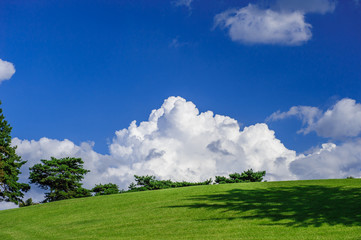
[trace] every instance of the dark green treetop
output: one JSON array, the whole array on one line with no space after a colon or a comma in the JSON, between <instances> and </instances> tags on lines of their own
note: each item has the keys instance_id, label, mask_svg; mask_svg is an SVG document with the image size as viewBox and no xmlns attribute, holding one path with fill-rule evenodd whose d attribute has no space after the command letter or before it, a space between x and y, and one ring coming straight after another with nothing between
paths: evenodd
<instances>
[{"instance_id":1,"label":"dark green treetop","mask_svg":"<svg viewBox=\"0 0 361 240\"><path fill-rule=\"evenodd\" d=\"M106 184L99 184L95 185L95 186L91 191L95 193L96 196L101 195L105 195L116 194L120 193L119 188L116 184L110 183Z\"/></svg>"},{"instance_id":2,"label":"dark green treetop","mask_svg":"<svg viewBox=\"0 0 361 240\"><path fill-rule=\"evenodd\" d=\"M42 188L46 190L51 190L45 194L45 198L44 202L48 202L66 199L84 197L91 196L90 191L86 189L82 188L82 184L80 182L84 177L84 175L90 171L83 168L83 162L81 158L72 158L68 157L59 159L53 157L49 160L41 160L42 163L36 164L30 168L30 182L36 184Z\"/></svg>"},{"instance_id":3,"label":"dark green treetop","mask_svg":"<svg viewBox=\"0 0 361 240\"><path fill-rule=\"evenodd\" d=\"M248 169L240 174L238 173L229 174L229 178L222 176L216 176L215 179L215 183L221 184L228 183L233 183L252 182L261 182L266 174L266 171L260 171L254 172L253 169Z\"/></svg>"},{"instance_id":4,"label":"dark green treetop","mask_svg":"<svg viewBox=\"0 0 361 240\"><path fill-rule=\"evenodd\" d=\"M203 182L188 182L184 181L180 182L174 182L170 180L157 180L155 176L150 176L148 175L144 176L140 176L134 175L134 177L136 181L136 183L131 183L128 188L129 188L129 191L139 191L154 190L161 189L174 188L191 186L204 185L208 185L212 183L212 179L207 180Z\"/></svg>"},{"instance_id":5,"label":"dark green treetop","mask_svg":"<svg viewBox=\"0 0 361 240\"><path fill-rule=\"evenodd\" d=\"M24 195L23 192L29 191L30 185L23 183L18 183L20 171L21 166L26 163L26 161L22 161L20 156L15 153L16 147L11 147L11 135L10 135L12 128L5 119L4 115L2 114L2 110L0 107L0 202L2 201L18 203Z\"/></svg>"}]
</instances>

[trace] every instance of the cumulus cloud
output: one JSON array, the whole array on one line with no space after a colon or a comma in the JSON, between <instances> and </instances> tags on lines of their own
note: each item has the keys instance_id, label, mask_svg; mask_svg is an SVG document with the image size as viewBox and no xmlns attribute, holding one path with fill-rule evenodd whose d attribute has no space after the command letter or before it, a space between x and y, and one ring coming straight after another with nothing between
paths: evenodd
<instances>
[{"instance_id":1,"label":"cumulus cloud","mask_svg":"<svg viewBox=\"0 0 361 240\"><path fill-rule=\"evenodd\" d=\"M267 120L277 120L286 118L292 116L296 116L302 120L305 126L305 127L299 131L305 134L313 131L317 133L318 136L337 139L343 139L347 137L357 137L361 132L361 105L352 99L344 98L338 102L328 110L324 112L318 108L306 106L299 106L293 107L287 112L274 112Z\"/></svg>"},{"instance_id":2,"label":"cumulus cloud","mask_svg":"<svg viewBox=\"0 0 361 240\"><path fill-rule=\"evenodd\" d=\"M317 149L311 154L305 156L301 155L294 161L290 165L291 171L298 176L298 178L302 179L345 178L349 176L360 178L361 176L361 139L357 139L354 141L350 141L337 146L332 143L323 144L321 148Z\"/></svg>"},{"instance_id":3,"label":"cumulus cloud","mask_svg":"<svg viewBox=\"0 0 361 240\"><path fill-rule=\"evenodd\" d=\"M262 169L268 170L270 178L288 178L292 175L276 163L280 158L291 159L295 152L286 149L280 141L275 138L273 131L269 130L266 124L258 124L248 127L241 131L237 121L227 116L215 115L210 111L200 113L194 104L179 97L169 97L159 109L152 111L148 120L137 125L135 121L126 129L116 131L116 136L110 146L110 153L114 158L121 159L133 173L154 174L164 180L170 178L176 180L200 181L217 175L223 175L235 171L241 171L247 168ZM108 172L109 176L121 172L113 170Z\"/></svg>"},{"instance_id":4,"label":"cumulus cloud","mask_svg":"<svg viewBox=\"0 0 361 240\"><path fill-rule=\"evenodd\" d=\"M170 97L164 101L161 107L152 111L147 121L138 123L134 121L126 128L116 131L113 139L109 146L109 154L99 154L93 150L93 143L85 142L78 145L67 139L63 140L50 139L45 137L38 140L23 140L16 138L12 139L12 144L17 146L17 152L23 159L29 161L22 167L21 182L28 182L29 173L28 168L44 159L48 159L52 156L59 158L64 157L79 157L83 159L85 168L91 170L86 176L83 182L85 188L92 188L95 184L112 182L125 189L134 180L132 175L154 175L160 179L171 179L177 181L202 181L218 175L226 175L233 172L241 172L250 168L267 171L266 180L275 180L308 179L321 178L340 178L348 176L360 177L361 161L361 139L349 141L338 146L332 143L327 143L318 148L308 155L298 154L294 151L286 148L265 123L254 124L240 129L240 124L233 118L216 114L210 111L200 112L194 104L180 97ZM305 116L305 123L310 125L315 124L326 115L316 108L308 107L298 107L286 113L273 114L273 119L280 119L290 116ZM31 197L36 201L42 201L44 192L32 185L32 189L25 197ZM352 107L359 106L347 98L340 101L346 102ZM9 205L0 204L0 208L9 208ZM339 107L334 107L329 111L335 111Z\"/></svg>"},{"instance_id":5,"label":"cumulus cloud","mask_svg":"<svg viewBox=\"0 0 361 240\"><path fill-rule=\"evenodd\" d=\"M361 133L361 104L355 102L355 100L346 98L339 101L330 109L325 112L322 117L318 119L316 123L309 126L305 132L316 131L318 135L325 137L339 138L348 137L355 137Z\"/></svg>"},{"instance_id":6,"label":"cumulus cloud","mask_svg":"<svg viewBox=\"0 0 361 240\"><path fill-rule=\"evenodd\" d=\"M13 64L10 62L5 61L1 59L0 60L0 84L3 81L8 80L12 77L15 72L15 68Z\"/></svg>"},{"instance_id":7,"label":"cumulus cloud","mask_svg":"<svg viewBox=\"0 0 361 240\"><path fill-rule=\"evenodd\" d=\"M304 13L300 11L295 11L291 12L287 11L280 12L269 9L261 9L254 5L250 4L247 6L237 10L235 9L226 11L216 15L214 19L215 23L215 27L220 27L228 30L228 34L233 41L244 43L267 44L298 45L307 41L312 37L311 29L311 25L305 22Z\"/></svg>"}]
</instances>

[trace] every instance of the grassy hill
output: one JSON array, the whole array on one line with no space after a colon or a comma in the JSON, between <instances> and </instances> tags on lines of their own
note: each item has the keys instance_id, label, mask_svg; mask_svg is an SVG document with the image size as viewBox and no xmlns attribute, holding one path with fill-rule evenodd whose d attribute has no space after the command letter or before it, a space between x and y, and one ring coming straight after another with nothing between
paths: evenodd
<instances>
[{"instance_id":1,"label":"grassy hill","mask_svg":"<svg viewBox=\"0 0 361 240\"><path fill-rule=\"evenodd\" d=\"M0 211L0 239L153 239L361 239L361 179L343 179L336 180L295 181L213 185L120 194L62 201L22 208Z\"/></svg>"}]
</instances>

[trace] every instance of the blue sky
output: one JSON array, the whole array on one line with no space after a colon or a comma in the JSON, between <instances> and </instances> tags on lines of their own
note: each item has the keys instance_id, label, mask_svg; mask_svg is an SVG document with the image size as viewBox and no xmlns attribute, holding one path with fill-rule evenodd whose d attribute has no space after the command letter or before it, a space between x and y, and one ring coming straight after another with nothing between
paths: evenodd
<instances>
[{"instance_id":1,"label":"blue sky","mask_svg":"<svg viewBox=\"0 0 361 240\"><path fill-rule=\"evenodd\" d=\"M0 98L5 115L13 128L12 135L18 139L38 142L41 137L59 141L68 139L78 147L83 142L95 142L92 151L104 155L113 155L109 149L115 140L115 130L127 129L132 120L147 121L151 110L160 108L165 100L172 96L179 96L193 103L200 112L210 111L237 120L241 128L266 122L269 129L275 131L275 136L287 148L299 154L315 151L325 143L343 146L347 144L359 144L359 111L361 95L361 2L349 0L286 1L282 0L238 1L181 0L177 1L114 1L58 1L40 0L36 1L4 0L0 2L0 59L12 64L16 70L15 74L0 78ZM356 124L353 130L333 129L332 126L351 125L339 119L323 120L324 111L338 108L351 114L348 121ZM319 112L313 117L300 108L286 114L292 106L305 106L317 108ZM325 126L330 128L331 134L325 133ZM280 115L269 116L278 111Z\"/></svg>"}]
</instances>

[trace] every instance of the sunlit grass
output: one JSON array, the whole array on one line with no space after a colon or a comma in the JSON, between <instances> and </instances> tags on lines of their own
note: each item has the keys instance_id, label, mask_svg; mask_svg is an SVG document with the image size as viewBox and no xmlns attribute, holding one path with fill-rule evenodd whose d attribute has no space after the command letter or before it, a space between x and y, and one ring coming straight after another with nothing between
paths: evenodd
<instances>
[{"instance_id":1,"label":"sunlit grass","mask_svg":"<svg viewBox=\"0 0 361 240\"><path fill-rule=\"evenodd\" d=\"M232 184L190 187L153 191L120 194L62 201L22 208L0 211L0 239L361 239L361 179L345 179L339 180L297 181Z\"/></svg>"}]
</instances>

